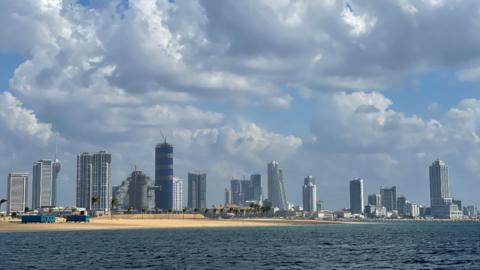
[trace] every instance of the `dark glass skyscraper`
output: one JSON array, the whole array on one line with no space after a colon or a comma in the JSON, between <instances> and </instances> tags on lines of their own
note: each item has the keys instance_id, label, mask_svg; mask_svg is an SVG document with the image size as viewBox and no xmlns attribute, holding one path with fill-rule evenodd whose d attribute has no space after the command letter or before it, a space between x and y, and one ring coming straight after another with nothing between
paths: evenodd
<instances>
[{"instance_id":1,"label":"dark glass skyscraper","mask_svg":"<svg viewBox=\"0 0 480 270\"><path fill-rule=\"evenodd\" d=\"M155 207L159 209L166 210L173 209L173 146L165 141L165 142L157 145L155 149L155 186L157 186L155 193Z\"/></svg>"}]
</instances>

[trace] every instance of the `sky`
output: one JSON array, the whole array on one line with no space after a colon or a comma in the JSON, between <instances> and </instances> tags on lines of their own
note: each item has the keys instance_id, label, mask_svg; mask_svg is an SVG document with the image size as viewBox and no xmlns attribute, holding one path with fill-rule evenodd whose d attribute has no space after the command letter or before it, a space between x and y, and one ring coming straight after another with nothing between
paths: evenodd
<instances>
[{"instance_id":1,"label":"sky","mask_svg":"<svg viewBox=\"0 0 480 270\"><path fill-rule=\"evenodd\" d=\"M64 205L75 204L76 158L79 153L106 150L112 154L112 181L115 186L125 180L135 165L149 176L154 176L154 148L164 133L175 148L174 174L185 180L189 171L207 173L208 205L223 203L223 192L232 178L242 178L254 173L262 173L264 194L267 195L266 174L267 163L276 159L283 168L288 202L300 204L303 178L311 174L316 178L318 196L330 210L349 206L348 180L363 177L366 195L377 191L382 187L397 186L398 193L417 203L429 205L428 166L436 159L443 159L449 167L451 195L466 204L480 205L476 190L480 190L480 88L480 2L455 0L321 1L266 0L262 1L146 0L126 1L25 0L0 2L0 61L0 175L0 197L5 196L7 174L12 171L31 172L34 160L54 157L56 144L62 167L59 182L59 202Z\"/></svg>"}]
</instances>

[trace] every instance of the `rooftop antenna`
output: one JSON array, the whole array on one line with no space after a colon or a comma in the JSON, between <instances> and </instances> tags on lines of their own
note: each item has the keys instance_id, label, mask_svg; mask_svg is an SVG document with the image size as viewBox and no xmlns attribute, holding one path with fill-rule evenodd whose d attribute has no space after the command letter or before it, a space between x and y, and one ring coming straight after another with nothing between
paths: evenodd
<instances>
[{"instance_id":1,"label":"rooftop antenna","mask_svg":"<svg viewBox=\"0 0 480 270\"><path fill-rule=\"evenodd\" d=\"M160 131L161 137L163 138L164 142L165 144L167 140L167 138L161 130Z\"/></svg>"},{"instance_id":2,"label":"rooftop antenna","mask_svg":"<svg viewBox=\"0 0 480 270\"><path fill-rule=\"evenodd\" d=\"M57 160L58 150L58 143L55 144L55 149L54 160Z\"/></svg>"}]
</instances>

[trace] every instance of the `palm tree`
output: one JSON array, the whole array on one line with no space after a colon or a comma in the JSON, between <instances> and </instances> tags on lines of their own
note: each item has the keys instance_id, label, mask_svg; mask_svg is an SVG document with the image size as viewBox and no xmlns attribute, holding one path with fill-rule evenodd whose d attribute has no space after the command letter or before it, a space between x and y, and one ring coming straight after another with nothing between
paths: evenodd
<instances>
[{"instance_id":1,"label":"palm tree","mask_svg":"<svg viewBox=\"0 0 480 270\"><path fill-rule=\"evenodd\" d=\"M2 204L8 201L7 199L1 199L0 202L0 211L1 209Z\"/></svg>"},{"instance_id":2,"label":"palm tree","mask_svg":"<svg viewBox=\"0 0 480 270\"><path fill-rule=\"evenodd\" d=\"M94 197L91 198L92 205L92 209L95 209L95 204L98 200L98 198Z\"/></svg>"},{"instance_id":3,"label":"palm tree","mask_svg":"<svg viewBox=\"0 0 480 270\"><path fill-rule=\"evenodd\" d=\"M115 207L115 210L118 204L118 202L116 198L112 198L111 203L111 213L110 215L112 220L113 218L113 210Z\"/></svg>"},{"instance_id":4,"label":"palm tree","mask_svg":"<svg viewBox=\"0 0 480 270\"><path fill-rule=\"evenodd\" d=\"M182 219L184 219L185 212L188 210L185 208L183 208L182 211Z\"/></svg>"}]
</instances>

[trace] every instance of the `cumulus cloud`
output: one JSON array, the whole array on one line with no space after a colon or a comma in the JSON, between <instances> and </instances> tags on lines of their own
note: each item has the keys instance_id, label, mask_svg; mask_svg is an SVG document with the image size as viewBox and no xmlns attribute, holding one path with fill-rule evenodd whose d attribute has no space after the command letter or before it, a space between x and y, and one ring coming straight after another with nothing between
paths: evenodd
<instances>
[{"instance_id":1,"label":"cumulus cloud","mask_svg":"<svg viewBox=\"0 0 480 270\"><path fill-rule=\"evenodd\" d=\"M0 125L3 131L8 131L12 134L2 134L7 137L10 135L18 136L24 139L32 139L32 140L42 144L47 144L53 133L51 129L51 124L48 124L40 122L33 111L23 108L22 103L9 92L0 93ZM13 141L12 139L7 141Z\"/></svg>"}]
</instances>

